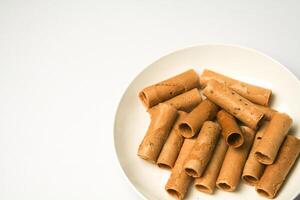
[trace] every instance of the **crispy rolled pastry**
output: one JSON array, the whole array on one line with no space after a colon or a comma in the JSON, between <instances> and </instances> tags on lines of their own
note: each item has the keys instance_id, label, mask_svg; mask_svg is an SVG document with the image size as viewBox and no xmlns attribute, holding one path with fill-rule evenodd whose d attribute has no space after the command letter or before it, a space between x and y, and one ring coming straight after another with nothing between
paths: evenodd
<instances>
[{"instance_id":1,"label":"crispy rolled pastry","mask_svg":"<svg viewBox=\"0 0 300 200\"><path fill-rule=\"evenodd\" d=\"M190 69L190 70L184 72L173 77L153 85L149 86L145 88L139 93L139 97L142 102L146 107L147 108L157 105L157 104L172 98L180 94L188 91L194 88L200 87L199 86L199 79L198 75L194 70Z\"/></svg>"},{"instance_id":2,"label":"crispy rolled pastry","mask_svg":"<svg viewBox=\"0 0 300 200\"><path fill-rule=\"evenodd\" d=\"M255 134L255 132L251 129L245 126L241 126L241 130L243 131L244 137L244 143L241 147L237 148L235 148L229 147L226 153L218 178L216 182L217 187L222 190L227 191L235 191L240 181L240 179L243 169L245 163L252 144Z\"/></svg>"},{"instance_id":3,"label":"crispy rolled pastry","mask_svg":"<svg viewBox=\"0 0 300 200\"><path fill-rule=\"evenodd\" d=\"M183 166L185 160L189 154L192 149L196 139L185 139L174 167L173 168L171 174L165 187L165 190L172 196L178 199L183 199L186 193L192 178L185 173Z\"/></svg>"},{"instance_id":4,"label":"crispy rolled pastry","mask_svg":"<svg viewBox=\"0 0 300 200\"><path fill-rule=\"evenodd\" d=\"M247 185L255 186L258 182L263 173L265 166L256 160L255 155L255 149L259 143L263 136L266 130L269 123L268 121L265 121L256 134L255 137L252 147L245 165L243 171L242 178Z\"/></svg>"},{"instance_id":5,"label":"crispy rolled pastry","mask_svg":"<svg viewBox=\"0 0 300 200\"><path fill-rule=\"evenodd\" d=\"M295 162L296 161L300 151L300 140L292 135L288 135L285 140L282 146L281 147L277 157L274 163L270 165L266 166L266 168L261 178L256 187L256 191L261 195L268 198L274 198L281 187L283 183Z\"/></svg>"},{"instance_id":6,"label":"crispy rolled pastry","mask_svg":"<svg viewBox=\"0 0 300 200\"><path fill-rule=\"evenodd\" d=\"M217 178L224 159L228 146L223 136L220 136L212 157L204 173L201 177L195 179L195 180L194 184L196 189L202 192L212 194L214 190L216 183Z\"/></svg>"},{"instance_id":7,"label":"crispy rolled pastry","mask_svg":"<svg viewBox=\"0 0 300 200\"><path fill-rule=\"evenodd\" d=\"M178 110L189 112L199 104L202 100L202 98L198 89L196 88L195 88L191 90L174 97L162 103L168 104L173 106ZM154 112L157 108L157 106L153 106L153 107L148 110L148 111L150 114Z\"/></svg>"},{"instance_id":8,"label":"crispy rolled pastry","mask_svg":"<svg viewBox=\"0 0 300 200\"><path fill-rule=\"evenodd\" d=\"M183 137L188 138L190 138L197 134L200 130L204 122L208 120L212 120L215 116L217 111L218 111L218 106L217 106L213 103L207 99L205 100L204 100L186 116L181 122L178 126L178 128Z\"/></svg>"},{"instance_id":9,"label":"crispy rolled pastry","mask_svg":"<svg viewBox=\"0 0 300 200\"><path fill-rule=\"evenodd\" d=\"M213 79L220 82L224 84L236 92L240 95L254 103L255 103L266 106L270 103L269 102L272 92L270 89L268 89L253 85L233 79L218 73L206 69L202 74L200 77L200 83L201 85L205 85L207 84L209 80Z\"/></svg>"},{"instance_id":10,"label":"crispy rolled pastry","mask_svg":"<svg viewBox=\"0 0 300 200\"><path fill-rule=\"evenodd\" d=\"M277 112L278 113L275 113L268 126L263 137L259 143L255 150L255 157L260 163L268 165L273 163L275 159L279 149L287 134L290 127L291 127L292 123L292 119L286 114Z\"/></svg>"},{"instance_id":11,"label":"crispy rolled pastry","mask_svg":"<svg viewBox=\"0 0 300 200\"><path fill-rule=\"evenodd\" d=\"M186 160L184 166L184 168L186 172L189 176L196 177L200 177L204 171L213 153L214 149L219 137L220 132L220 128L218 124L214 122L210 121L206 121L203 125L201 130L198 136L195 144L192 150Z\"/></svg>"},{"instance_id":12,"label":"crispy rolled pastry","mask_svg":"<svg viewBox=\"0 0 300 200\"><path fill-rule=\"evenodd\" d=\"M181 148L184 141L184 139L179 132L180 131L176 128L178 124L178 123L188 114L182 111L178 111L179 116L178 117L170 133L168 138L165 143L161 151L157 161L158 166L164 168L169 168L169 169L173 168L174 165L179 153Z\"/></svg>"},{"instance_id":13,"label":"crispy rolled pastry","mask_svg":"<svg viewBox=\"0 0 300 200\"><path fill-rule=\"evenodd\" d=\"M162 148L176 119L178 114L177 110L172 106L171 105L160 103L157 111L154 116L152 116L151 122L146 134L142 142L139 147L138 152L138 156L148 161L156 163L157 159Z\"/></svg>"},{"instance_id":14,"label":"crispy rolled pastry","mask_svg":"<svg viewBox=\"0 0 300 200\"><path fill-rule=\"evenodd\" d=\"M208 83L206 87L203 91L204 95L210 100L216 104L218 105L229 113L234 116L240 120L246 125L255 130L260 122L263 118L264 117L264 113L254 104L248 100L241 96L231 89L227 87L223 84L219 82L212 79Z\"/></svg>"},{"instance_id":15,"label":"crispy rolled pastry","mask_svg":"<svg viewBox=\"0 0 300 200\"><path fill-rule=\"evenodd\" d=\"M234 117L225 111L223 110L222 110L217 113L217 119L222 128L222 134L224 137L228 145L235 148L239 147L243 144L244 140L243 135Z\"/></svg>"},{"instance_id":16,"label":"crispy rolled pastry","mask_svg":"<svg viewBox=\"0 0 300 200\"><path fill-rule=\"evenodd\" d=\"M260 110L261 108L261 110L264 114L266 120L271 120L271 119L277 111L269 107L265 106L263 106L256 104L256 105Z\"/></svg>"}]
</instances>

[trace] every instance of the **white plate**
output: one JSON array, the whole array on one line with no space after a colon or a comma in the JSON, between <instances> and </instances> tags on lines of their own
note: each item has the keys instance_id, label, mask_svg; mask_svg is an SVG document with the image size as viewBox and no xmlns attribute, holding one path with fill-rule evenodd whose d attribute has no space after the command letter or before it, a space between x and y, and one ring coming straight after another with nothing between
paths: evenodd
<instances>
[{"instance_id":1,"label":"white plate","mask_svg":"<svg viewBox=\"0 0 300 200\"><path fill-rule=\"evenodd\" d=\"M299 127L300 111L300 85L298 79L282 65L268 56L254 50L237 46L217 44L206 44L187 48L176 51L161 58L149 66L134 79L125 92L121 100L115 117L114 138L116 153L122 168L129 181L141 196L150 199L172 199L166 192L164 188L169 176L170 172L162 169L141 159L137 155L137 150L139 145L142 140L150 122L149 116L139 100L137 94L144 87L165 79L191 68L201 73L204 68L208 68L235 78L264 87L273 89L273 97L272 106L278 110L289 114L293 118L294 122L292 130L293 134L300 136L296 131ZM261 197L255 192L254 188L241 183L236 192L226 192L215 190L214 195L208 195L197 191L191 186L185 199L239 199L249 200L258 199L266 199ZM299 191L300 164L297 164L292 171L291 176L289 176L276 199L288 200L296 196Z\"/></svg>"}]
</instances>

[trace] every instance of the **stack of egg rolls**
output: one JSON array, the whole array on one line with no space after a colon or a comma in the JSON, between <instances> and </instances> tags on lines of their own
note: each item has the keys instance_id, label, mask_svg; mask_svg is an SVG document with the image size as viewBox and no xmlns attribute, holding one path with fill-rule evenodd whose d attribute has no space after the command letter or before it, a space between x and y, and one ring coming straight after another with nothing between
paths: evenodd
<instances>
[{"instance_id":1,"label":"stack of egg rolls","mask_svg":"<svg viewBox=\"0 0 300 200\"><path fill-rule=\"evenodd\" d=\"M282 185L297 159L300 151L300 140L289 133L293 120L288 114L277 111L269 106L272 93L270 89L257 86L240 81L207 69L202 74L200 78L195 70L191 69L143 89L139 93L139 98L150 114L151 122L141 143L138 148L138 156L148 162L157 164L161 168L170 170L171 174L165 186L167 193L177 199L182 199L187 196L190 185L194 186L197 191L212 194L216 188L226 192L236 191L241 181L254 187L259 195L269 198L275 198Z\"/></svg>"}]
</instances>

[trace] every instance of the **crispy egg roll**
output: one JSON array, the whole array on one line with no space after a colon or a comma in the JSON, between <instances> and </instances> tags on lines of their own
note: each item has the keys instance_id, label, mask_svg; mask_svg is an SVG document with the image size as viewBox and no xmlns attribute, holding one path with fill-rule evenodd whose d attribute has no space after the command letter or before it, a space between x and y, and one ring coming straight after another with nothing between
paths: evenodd
<instances>
[{"instance_id":1,"label":"crispy egg roll","mask_svg":"<svg viewBox=\"0 0 300 200\"><path fill-rule=\"evenodd\" d=\"M192 149L196 139L185 139L177 159L175 165L172 169L171 174L169 178L165 187L165 189L169 194L177 199L183 199L187 191L189 186L192 179L192 177L188 176L185 172L183 166L185 160L189 154Z\"/></svg>"},{"instance_id":2,"label":"crispy egg roll","mask_svg":"<svg viewBox=\"0 0 300 200\"><path fill-rule=\"evenodd\" d=\"M199 191L211 194L213 193L216 183L217 178L224 159L228 146L223 136L220 136L212 157L204 173L201 177L196 178L194 184L196 189Z\"/></svg>"},{"instance_id":3,"label":"crispy egg roll","mask_svg":"<svg viewBox=\"0 0 300 200\"><path fill-rule=\"evenodd\" d=\"M276 113L275 113L269 124L265 133L255 150L255 157L260 163L268 165L273 163L275 159L279 149L287 134L292 124L292 120L287 114L278 112Z\"/></svg>"},{"instance_id":4,"label":"crispy egg roll","mask_svg":"<svg viewBox=\"0 0 300 200\"><path fill-rule=\"evenodd\" d=\"M235 148L229 147L226 153L220 172L216 182L217 187L222 190L227 191L235 191L240 181L240 179L243 169L245 163L252 144L255 134L255 132L251 129L245 126L241 126L241 129L244 135L244 143L241 147L237 148Z\"/></svg>"},{"instance_id":5,"label":"crispy egg roll","mask_svg":"<svg viewBox=\"0 0 300 200\"><path fill-rule=\"evenodd\" d=\"M265 119L270 120L271 120L271 119L277 111L269 107L256 104L257 107L264 113Z\"/></svg>"},{"instance_id":6,"label":"crispy egg roll","mask_svg":"<svg viewBox=\"0 0 300 200\"><path fill-rule=\"evenodd\" d=\"M184 166L184 168L186 172L189 176L196 177L200 177L204 171L207 165L210 160L219 137L220 132L220 128L218 124L214 122L210 121L205 121L198 136L195 144L192 150L186 160Z\"/></svg>"},{"instance_id":7,"label":"crispy egg roll","mask_svg":"<svg viewBox=\"0 0 300 200\"><path fill-rule=\"evenodd\" d=\"M259 109L253 103L241 96L231 89L227 87L223 84L219 82L212 79L208 83L206 87L203 91L204 95L210 100L221 107L222 108L229 113L237 118L249 127L255 130L263 118L264 117L264 113Z\"/></svg>"},{"instance_id":8,"label":"crispy egg roll","mask_svg":"<svg viewBox=\"0 0 300 200\"><path fill-rule=\"evenodd\" d=\"M172 106L171 105L160 103L159 107L155 113L156 114L152 116L150 125L144 138L138 149L138 156L148 161L156 163L157 159L162 148L176 119L178 114L177 110Z\"/></svg>"},{"instance_id":9,"label":"crispy egg roll","mask_svg":"<svg viewBox=\"0 0 300 200\"><path fill-rule=\"evenodd\" d=\"M281 187L291 169L298 157L300 150L300 140L296 137L291 135L287 135L286 139L281 147L277 157L274 163L270 165L266 166L266 168L261 178L256 187L256 191L261 195L268 198L274 198Z\"/></svg>"},{"instance_id":10,"label":"crispy egg roll","mask_svg":"<svg viewBox=\"0 0 300 200\"><path fill-rule=\"evenodd\" d=\"M199 104L202 100L202 98L198 89L196 88L176 96L162 103L168 104L173 106L178 110L189 112ZM148 109L148 111L150 114L154 112L157 108L157 106L153 106L152 108Z\"/></svg>"},{"instance_id":11,"label":"crispy egg roll","mask_svg":"<svg viewBox=\"0 0 300 200\"><path fill-rule=\"evenodd\" d=\"M217 113L217 119L222 128L222 134L224 137L228 145L235 148L239 147L243 144L244 140L243 135L234 117L225 111L223 110L222 110Z\"/></svg>"},{"instance_id":12,"label":"crispy egg roll","mask_svg":"<svg viewBox=\"0 0 300 200\"><path fill-rule=\"evenodd\" d=\"M183 143L184 139L179 132L179 131L176 127L180 121L181 120L184 118L187 113L186 113L182 111L178 111L179 116L178 117L170 133L168 138L165 143L161 151L157 161L158 166L164 168L169 168L169 169L173 168L174 165L178 155Z\"/></svg>"},{"instance_id":13,"label":"crispy egg roll","mask_svg":"<svg viewBox=\"0 0 300 200\"><path fill-rule=\"evenodd\" d=\"M187 115L186 116L181 122L178 126L178 128L183 137L188 138L190 138L196 135L200 130L204 122L208 120L212 120L215 116L217 111L218 111L218 106L217 106L213 103L207 99L205 99Z\"/></svg>"},{"instance_id":14,"label":"crispy egg roll","mask_svg":"<svg viewBox=\"0 0 300 200\"><path fill-rule=\"evenodd\" d=\"M263 173L265 166L256 160L255 155L255 149L259 143L263 136L266 130L269 123L268 121L265 121L256 134L255 137L252 147L250 152L243 170L242 178L247 185L255 186L258 182Z\"/></svg>"},{"instance_id":15,"label":"crispy egg roll","mask_svg":"<svg viewBox=\"0 0 300 200\"><path fill-rule=\"evenodd\" d=\"M205 69L200 77L200 84L204 86L209 82L209 80L213 79L222 83L233 90L240 95L254 103L255 103L266 106L268 105L272 94L272 90L253 85L233 79L218 73Z\"/></svg>"},{"instance_id":16,"label":"crispy egg roll","mask_svg":"<svg viewBox=\"0 0 300 200\"><path fill-rule=\"evenodd\" d=\"M188 91L194 88L198 88L199 86L199 79L198 75L194 70L190 69L190 70L184 72L168 79L145 88L139 93L139 97L142 102L146 107L146 108L150 108L162 102L170 99L180 94Z\"/></svg>"}]
</instances>

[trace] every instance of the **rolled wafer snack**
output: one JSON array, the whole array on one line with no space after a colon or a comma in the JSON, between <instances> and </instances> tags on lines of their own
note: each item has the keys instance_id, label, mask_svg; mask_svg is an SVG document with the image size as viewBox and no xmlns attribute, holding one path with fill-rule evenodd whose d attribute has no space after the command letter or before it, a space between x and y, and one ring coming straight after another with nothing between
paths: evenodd
<instances>
[{"instance_id":1,"label":"rolled wafer snack","mask_svg":"<svg viewBox=\"0 0 300 200\"><path fill-rule=\"evenodd\" d=\"M197 190L207 193L212 194L214 190L216 183L217 178L224 159L228 146L223 136L220 136L212 157L202 176L198 178L196 178L194 184Z\"/></svg>"},{"instance_id":2,"label":"rolled wafer snack","mask_svg":"<svg viewBox=\"0 0 300 200\"><path fill-rule=\"evenodd\" d=\"M277 111L269 107L256 104L257 107L264 113L265 119L270 120L271 120L271 119Z\"/></svg>"},{"instance_id":3,"label":"rolled wafer snack","mask_svg":"<svg viewBox=\"0 0 300 200\"><path fill-rule=\"evenodd\" d=\"M298 156L300 151L300 140L292 135L288 135L285 140L282 146L281 147L277 157L274 163L270 165L267 166L261 178L256 187L256 191L261 195L268 198L274 198L281 187L289 172L292 167L297 159Z\"/></svg>"},{"instance_id":4,"label":"rolled wafer snack","mask_svg":"<svg viewBox=\"0 0 300 200\"><path fill-rule=\"evenodd\" d=\"M196 88L195 88L191 90L174 97L162 103L168 104L173 106L178 110L189 112L199 104L202 100L202 98L198 89ZM156 110L157 108L157 106L153 106L152 108L148 109L148 111L150 114Z\"/></svg>"},{"instance_id":5,"label":"rolled wafer snack","mask_svg":"<svg viewBox=\"0 0 300 200\"><path fill-rule=\"evenodd\" d=\"M279 149L287 134L290 127L291 127L292 123L292 119L286 114L277 112L278 113L275 113L269 124L266 131L265 132L263 137L259 143L255 150L255 157L260 163L268 165L273 163L275 159Z\"/></svg>"},{"instance_id":6,"label":"rolled wafer snack","mask_svg":"<svg viewBox=\"0 0 300 200\"><path fill-rule=\"evenodd\" d=\"M255 134L255 132L251 129L245 126L241 126L241 130L243 131L244 137L244 143L241 147L237 148L235 148L229 147L227 151L218 177L216 183L217 187L222 190L227 191L234 191L239 183L240 179L243 169L245 163L252 144Z\"/></svg>"},{"instance_id":7,"label":"rolled wafer snack","mask_svg":"<svg viewBox=\"0 0 300 200\"><path fill-rule=\"evenodd\" d=\"M194 70L190 69L190 70L184 72L168 79L153 85L149 86L145 88L139 93L139 97L143 104L148 108L149 108L178 95L194 88L200 87L199 86L199 80L198 75Z\"/></svg>"},{"instance_id":8,"label":"rolled wafer snack","mask_svg":"<svg viewBox=\"0 0 300 200\"><path fill-rule=\"evenodd\" d=\"M163 146L176 119L178 114L176 109L172 106L167 104L160 103L158 108L154 115L155 116L152 116L150 125L144 138L138 149L138 156L139 156L144 159L155 163Z\"/></svg>"},{"instance_id":9,"label":"rolled wafer snack","mask_svg":"<svg viewBox=\"0 0 300 200\"><path fill-rule=\"evenodd\" d=\"M222 110L217 113L217 119L222 128L222 134L224 137L228 145L235 148L240 147L244 142L244 138L239 126L238 125L234 117L225 111L223 110Z\"/></svg>"},{"instance_id":10,"label":"rolled wafer snack","mask_svg":"<svg viewBox=\"0 0 300 200\"><path fill-rule=\"evenodd\" d=\"M263 173L265 166L256 160L255 155L255 149L259 143L263 136L266 130L269 123L268 121L265 121L260 128L256 134L255 137L252 147L250 152L243 170L242 177L242 178L244 181L246 183L252 186L255 186L258 182Z\"/></svg>"},{"instance_id":11,"label":"rolled wafer snack","mask_svg":"<svg viewBox=\"0 0 300 200\"><path fill-rule=\"evenodd\" d=\"M188 138L190 138L197 134L200 130L203 124L206 120L211 120L215 117L216 113L218 110L218 106L217 106L213 103L207 99L205 99L187 115L186 116L183 120L182 119L180 124L179 122L178 128L183 137Z\"/></svg>"},{"instance_id":12,"label":"rolled wafer snack","mask_svg":"<svg viewBox=\"0 0 300 200\"><path fill-rule=\"evenodd\" d=\"M197 139L185 139L174 167L173 168L171 174L165 187L166 191L172 196L178 199L183 199L186 193L190 183L192 179L192 177L188 176L185 172L183 166L185 160L189 154L196 140Z\"/></svg>"},{"instance_id":13,"label":"rolled wafer snack","mask_svg":"<svg viewBox=\"0 0 300 200\"><path fill-rule=\"evenodd\" d=\"M229 113L236 117L246 125L253 129L256 129L258 125L263 118L264 117L264 113L257 107L253 103L241 96L231 89L227 87L223 84L219 82L212 79L208 83L206 87L203 91L204 95L210 100L221 107Z\"/></svg>"},{"instance_id":14,"label":"rolled wafer snack","mask_svg":"<svg viewBox=\"0 0 300 200\"><path fill-rule=\"evenodd\" d=\"M178 156L180 150L184 141L184 139L179 132L179 130L177 128L178 123L188 114L182 111L178 111L179 116L178 117L163 147L159 155L157 162L158 166L164 168L169 168L169 169L173 168L173 167Z\"/></svg>"},{"instance_id":15,"label":"rolled wafer snack","mask_svg":"<svg viewBox=\"0 0 300 200\"><path fill-rule=\"evenodd\" d=\"M214 122L210 121L205 121L198 136L195 144L192 150L186 160L184 166L185 171L189 176L196 177L200 177L204 171L206 167L212 156L214 149L219 137L220 132L220 128L218 124Z\"/></svg>"},{"instance_id":16,"label":"rolled wafer snack","mask_svg":"<svg viewBox=\"0 0 300 200\"><path fill-rule=\"evenodd\" d=\"M268 89L253 85L233 79L218 73L205 69L201 76L200 77L200 84L202 85L206 85L209 81L209 80L213 79L222 83L229 87L240 95L254 103L255 103L266 106L270 103L269 102L272 92L270 89Z\"/></svg>"}]
</instances>

